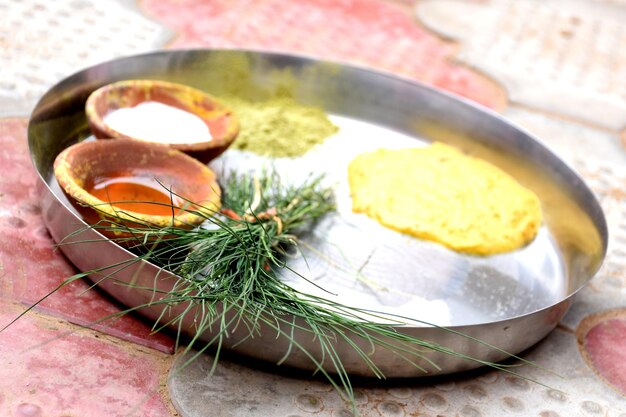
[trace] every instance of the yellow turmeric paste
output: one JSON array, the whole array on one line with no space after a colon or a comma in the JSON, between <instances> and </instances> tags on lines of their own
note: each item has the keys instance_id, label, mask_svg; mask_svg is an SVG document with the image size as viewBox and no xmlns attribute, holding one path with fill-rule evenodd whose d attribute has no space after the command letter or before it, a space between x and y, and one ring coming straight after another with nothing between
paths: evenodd
<instances>
[{"instance_id":1,"label":"yellow turmeric paste","mask_svg":"<svg viewBox=\"0 0 626 417\"><path fill-rule=\"evenodd\" d=\"M349 165L348 174L354 212L364 213L388 227L420 238L437 242L457 251L477 255L489 255L513 250L521 247L534 239L543 220L539 198L503 171L485 161L465 155L457 149L441 143L434 143L427 147L396 150L383 149L358 155Z\"/></svg>"}]
</instances>

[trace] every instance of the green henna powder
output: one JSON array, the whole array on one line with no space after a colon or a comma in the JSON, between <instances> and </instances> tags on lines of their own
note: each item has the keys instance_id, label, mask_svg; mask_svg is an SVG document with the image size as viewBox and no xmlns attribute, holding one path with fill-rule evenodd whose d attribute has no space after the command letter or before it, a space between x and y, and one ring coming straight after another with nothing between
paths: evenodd
<instances>
[{"instance_id":1,"label":"green henna powder","mask_svg":"<svg viewBox=\"0 0 626 417\"><path fill-rule=\"evenodd\" d=\"M322 108L300 104L293 98L300 83L309 84L316 82L320 77L319 71L323 64L299 69L295 75L293 69L288 67L279 69L269 67L261 60L253 59L246 53L231 51L227 53L211 54L200 66L204 70L198 71L197 76L185 79L192 85L220 98L223 102L231 107L240 120L240 133L231 147L270 157L297 157L306 153L338 130L332 123ZM330 72L335 66L323 66L323 74Z\"/></svg>"},{"instance_id":2,"label":"green henna powder","mask_svg":"<svg viewBox=\"0 0 626 417\"><path fill-rule=\"evenodd\" d=\"M229 98L225 101L233 110L240 120L240 132L234 143L233 148L271 157L296 157L304 154L333 134L338 131L338 127L331 122L325 112L320 108L302 105L290 97L275 97L265 101L251 102L235 98Z\"/></svg>"}]
</instances>

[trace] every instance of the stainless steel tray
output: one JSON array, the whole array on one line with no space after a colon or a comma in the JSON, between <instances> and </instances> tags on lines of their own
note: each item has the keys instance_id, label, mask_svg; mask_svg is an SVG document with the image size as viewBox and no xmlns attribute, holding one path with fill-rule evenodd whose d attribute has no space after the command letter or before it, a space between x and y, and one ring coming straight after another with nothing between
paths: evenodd
<instances>
[{"instance_id":1,"label":"stainless steel tray","mask_svg":"<svg viewBox=\"0 0 626 417\"><path fill-rule=\"evenodd\" d=\"M100 86L123 79L159 79L184 83L218 95L234 94L250 100L262 99L287 90L300 102L323 107L339 123L359 123L362 132L372 131L381 136L379 146L391 144L399 134L419 142L439 141L455 145L504 169L538 194L542 202L545 221L537 239L526 248L504 255L477 257L459 254L432 243L419 241L383 229L368 220L350 218L346 210L318 226L309 238L327 256L343 259L345 265L361 265L367 259L368 282L357 281L354 274L315 261L316 254L312 252L308 274L333 293L348 295L339 300L431 322L435 322L515 354L536 343L555 327L572 302L572 296L592 278L606 254L607 229L603 213L593 194L571 169L525 131L514 126L496 114L458 98L413 81L365 69L301 57L251 51L211 50L166 51L124 58L88 68L60 82L42 97L33 112L28 131L31 156L41 179L43 215L49 231L57 243L79 230L70 240L91 242L60 246L64 253L81 271L89 271L130 259L135 256L87 227L71 207L57 185L51 168L59 151L89 135L83 110L87 95ZM93 276L98 285L127 306L139 306L155 296L154 291L133 289L119 283L132 281L138 286L160 290L171 287L174 277L143 261L117 272L109 279ZM396 327L398 331L416 336L482 360L499 361L507 354L435 326L417 323ZM240 328L224 343L239 353L272 362L280 361L290 344L271 331L262 332L252 340L238 343L247 333ZM426 375L387 349L377 348L370 357L389 378ZM438 365L438 369L418 358L430 376L475 368L479 363L431 351L426 356ZM340 161L331 161L321 154L308 160L309 165L284 161L284 169L298 171L304 166L337 173L350 149L335 149ZM368 375L372 373L345 342L338 342L336 347L348 372L355 375ZM284 365L312 370L313 362L302 352L293 349ZM250 160L229 150L225 159L214 163L245 166ZM296 335L308 351L319 357L318 344L305 332ZM448 315L445 322L416 305L420 302L428 308L444 307ZM142 308L141 313L154 320L160 316L162 307ZM193 333L192 319L184 324ZM292 277L284 277L299 286Z\"/></svg>"}]
</instances>

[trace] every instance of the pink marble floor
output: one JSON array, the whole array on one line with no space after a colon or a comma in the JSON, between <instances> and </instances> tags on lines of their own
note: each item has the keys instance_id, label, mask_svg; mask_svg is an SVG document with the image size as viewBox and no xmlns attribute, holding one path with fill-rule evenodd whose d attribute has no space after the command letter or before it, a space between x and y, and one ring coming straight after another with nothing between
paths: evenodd
<instances>
[{"instance_id":1,"label":"pink marble floor","mask_svg":"<svg viewBox=\"0 0 626 417\"><path fill-rule=\"evenodd\" d=\"M506 95L498 84L477 72L452 62L455 45L438 38L417 24L408 7L395 3L376 0L309 0L295 1L273 0L176 0L140 0L140 5L147 15L156 19L177 33L169 46L175 48L206 47L234 47L296 53L358 64L410 77L471 99L491 108L502 109L506 104Z\"/></svg>"},{"instance_id":2,"label":"pink marble floor","mask_svg":"<svg viewBox=\"0 0 626 417\"><path fill-rule=\"evenodd\" d=\"M36 313L32 313L15 322L1 333L0 354L2 365L0 369L0 407L3 416L34 417L116 416L137 415L148 417L163 417L172 415L170 403L163 393L171 356L105 336L98 332L68 324L66 320ZM0 299L0 326L4 326L21 312L23 307Z\"/></svg>"},{"instance_id":3,"label":"pink marble floor","mask_svg":"<svg viewBox=\"0 0 626 417\"><path fill-rule=\"evenodd\" d=\"M27 119L0 119L0 164L3 168L3 173L0 177L0 233L3 237L0 241L0 262L3 278L0 282L0 299L22 302L26 306L32 305L57 288L62 282L76 273L75 269L55 246L44 225L40 210L36 185L38 178L30 160L26 136ZM79 280L63 287L37 305L37 309L79 325L89 325L98 322L94 327L106 333L142 344L164 352L173 353L174 340L163 334L151 334L151 327L136 317L126 316L116 320L101 321L121 308L104 294L96 290L89 290L91 284L86 280Z\"/></svg>"},{"instance_id":4,"label":"pink marble floor","mask_svg":"<svg viewBox=\"0 0 626 417\"><path fill-rule=\"evenodd\" d=\"M579 344L585 358L594 371L599 375L611 386L626 396L626 310L609 310L609 311L587 317L580 325L578 331Z\"/></svg>"}]
</instances>

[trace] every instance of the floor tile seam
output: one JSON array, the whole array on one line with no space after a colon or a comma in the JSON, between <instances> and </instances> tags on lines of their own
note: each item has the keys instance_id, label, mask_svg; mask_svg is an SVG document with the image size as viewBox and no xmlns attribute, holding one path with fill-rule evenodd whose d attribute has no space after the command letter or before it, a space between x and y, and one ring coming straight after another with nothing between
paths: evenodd
<instances>
[{"instance_id":1,"label":"floor tile seam","mask_svg":"<svg viewBox=\"0 0 626 417\"><path fill-rule=\"evenodd\" d=\"M53 307L35 305L24 301L8 299L10 301L15 301L20 303L24 307L29 308L40 315L65 321L70 324L79 328L89 329L101 336L105 336L115 341L120 340L124 342L164 354L170 356L173 354L174 347L166 343L151 342L149 338L155 334L152 332L145 336L139 334L135 331L127 329L123 327L115 327L115 322L119 316L117 311L106 315L101 319L94 321L90 321L84 318L80 315L72 315L68 312L57 310ZM142 320L132 312L129 317L133 320ZM142 321L140 325L148 327L148 324ZM152 345L157 347L150 347Z\"/></svg>"},{"instance_id":2,"label":"floor tile seam","mask_svg":"<svg viewBox=\"0 0 626 417\"><path fill-rule=\"evenodd\" d=\"M574 335L575 336L578 350L581 357L587 366L593 373L597 377L603 381L610 389L621 396L626 398L626 393L616 386L601 372L597 369L588 350L586 349L587 335L594 327L599 325L603 322L609 320L626 320L626 308L612 308L614 309L605 310L589 314L581 320L576 329Z\"/></svg>"},{"instance_id":3,"label":"floor tile seam","mask_svg":"<svg viewBox=\"0 0 626 417\"><path fill-rule=\"evenodd\" d=\"M500 114L504 113L511 104L510 94L504 83L495 76L477 66L465 61L460 58L463 45L463 40L450 37L435 28L428 25L421 21L417 13L413 13L415 4L411 9L410 15L415 25L441 42L449 46L452 46L451 51L445 58L446 62L451 65L464 68L495 86L499 93L498 104L493 110Z\"/></svg>"},{"instance_id":4,"label":"floor tile seam","mask_svg":"<svg viewBox=\"0 0 626 417\"><path fill-rule=\"evenodd\" d=\"M167 26L160 21L156 19L146 12L142 6L143 0L131 0L127 2L122 2L123 5L133 12L136 13L145 19L159 27L163 33L160 37L159 44L155 45L154 49L161 49L165 48L167 44L171 42L173 38L177 35L177 32Z\"/></svg>"},{"instance_id":5,"label":"floor tile seam","mask_svg":"<svg viewBox=\"0 0 626 417\"><path fill-rule=\"evenodd\" d=\"M10 329L12 325L17 325L20 320L29 320L37 326L52 330L58 334L40 344L26 347L26 351L38 349L48 343L71 336L87 337L93 339L110 347L114 346L132 358L148 360L157 375L158 385L146 393L146 398L157 395L172 417L179 415L173 404L168 388L169 375L178 354L167 354L155 349L132 342L86 327L75 324L61 317L44 313L37 310L28 310L24 312L25 305L17 301L0 298L0 307L5 306L4 311L16 312L15 322L0 323L1 326L9 326L5 328ZM0 332L5 329L0 327Z\"/></svg>"},{"instance_id":6,"label":"floor tile seam","mask_svg":"<svg viewBox=\"0 0 626 417\"><path fill-rule=\"evenodd\" d=\"M510 95L505 83L501 80L498 74L493 74L486 70L484 70L477 66L460 58L464 44L463 39L452 38L436 28L421 21L418 13L414 13L415 21L419 23L422 28L438 38L445 40L457 46L454 56L457 60L456 62L474 71L491 80L505 91L507 99L507 107L513 108L517 108L542 114L548 117L576 123L592 129L621 136L623 145L626 151L626 126L620 129L614 130L567 114L566 112L552 111L536 107L531 104L525 104L510 97ZM501 114L505 109L500 111Z\"/></svg>"},{"instance_id":7,"label":"floor tile seam","mask_svg":"<svg viewBox=\"0 0 626 417\"><path fill-rule=\"evenodd\" d=\"M461 48L461 41L449 41L455 46L454 51L445 57L446 62L452 66L463 68L477 76L487 81L494 86L498 91L497 104L492 110L502 115L511 105L511 101L509 91L499 79L481 68L459 59L458 55ZM441 41L445 41L445 37L442 36L430 31L426 26L421 26L426 30L430 32L434 36Z\"/></svg>"},{"instance_id":8,"label":"floor tile seam","mask_svg":"<svg viewBox=\"0 0 626 417\"><path fill-rule=\"evenodd\" d=\"M492 110L500 114L506 111L510 104L510 99L508 91L502 82L492 75L478 67L464 61L459 58L463 42L459 39L454 39L425 24L419 18L413 11L414 6L408 5L405 7L397 1L382 1L383 3L392 4L397 7L409 17L415 26L427 33L445 46L449 47L450 51L443 60L452 67L458 67L466 69L469 72L493 85L498 92L497 94L492 94L490 98L495 98L496 105Z\"/></svg>"},{"instance_id":9,"label":"floor tile seam","mask_svg":"<svg viewBox=\"0 0 626 417\"><path fill-rule=\"evenodd\" d=\"M12 321L8 323L1 323L0 331L3 329L8 329L13 325L19 323L20 320L27 320L31 319L43 323L45 327L54 324L55 328L62 325L65 329L59 337L84 334L105 342L110 345L114 345L119 347L130 353L155 357L161 362L173 362L175 355L112 335L91 327L77 324L61 314L58 315L47 311L42 311L33 306L14 299L4 297L0 297L0 305L8 306L17 313Z\"/></svg>"},{"instance_id":10,"label":"floor tile seam","mask_svg":"<svg viewBox=\"0 0 626 417\"><path fill-rule=\"evenodd\" d=\"M457 55L459 50L459 43L445 38L419 22L417 18L412 12L411 6L394 1L386 1L376 0L383 4L386 4L395 8L411 20L413 24L434 38L444 46L450 47L451 51L444 57L444 62L452 67L463 68L474 75L476 77L493 86L497 93L488 95L494 101L494 110L500 113L506 109L508 101L508 93L501 83L492 76L481 70L457 59ZM173 34L172 38L167 41L164 46L170 49L184 35L184 31L168 27L167 25L151 17L146 8L143 4L143 0L137 0L138 8L143 16L147 16L151 21L155 21ZM253 16L255 12L265 4L270 3L271 0L260 0L253 1L251 7L244 8L241 19L245 20L249 16ZM230 29L223 32L222 36L228 39L230 33L236 29L237 25L241 24L241 20L237 22L233 22Z\"/></svg>"},{"instance_id":11,"label":"floor tile seam","mask_svg":"<svg viewBox=\"0 0 626 417\"><path fill-rule=\"evenodd\" d=\"M24 116L14 116L12 115L8 116L4 116L0 113L0 124L5 123L23 122L27 122L29 120L29 116L28 115Z\"/></svg>"},{"instance_id":12,"label":"floor tile seam","mask_svg":"<svg viewBox=\"0 0 626 417\"><path fill-rule=\"evenodd\" d=\"M509 100L509 108L512 110L521 110L544 116L554 121L575 124L599 132L617 136L621 134L626 134L626 126L622 129L613 129L581 119L575 117L558 111L551 111L528 104L513 100Z\"/></svg>"},{"instance_id":13,"label":"floor tile seam","mask_svg":"<svg viewBox=\"0 0 626 417\"><path fill-rule=\"evenodd\" d=\"M56 327L61 334L44 343L47 343L67 336L76 335L88 336L108 345L117 347L127 354L135 358L141 357L146 358L150 358L158 375L158 386L146 393L146 395L151 394L158 395L163 404L167 409L171 416L177 416L179 415L173 404L172 400L169 394L168 385L169 374L178 355L165 353L153 348L129 341L86 327L75 324L63 318L41 312L37 310L30 310L16 320L35 320L38 324L48 328ZM6 304L12 305L16 311L24 308L24 304L13 301ZM31 348L36 349L37 345Z\"/></svg>"}]
</instances>

